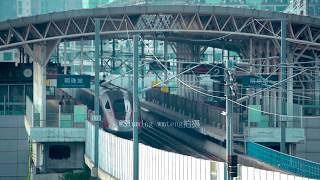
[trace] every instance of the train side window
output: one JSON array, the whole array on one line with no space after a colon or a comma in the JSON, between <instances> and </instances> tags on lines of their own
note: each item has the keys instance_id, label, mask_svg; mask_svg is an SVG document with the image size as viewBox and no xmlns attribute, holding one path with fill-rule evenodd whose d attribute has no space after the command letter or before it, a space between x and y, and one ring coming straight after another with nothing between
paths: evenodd
<instances>
[{"instance_id":1,"label":"train side window","mask_svg":"<svg viewBox=\"0 0 320 180\"><path fill-rule=\"evenodd\" d=\"M105 107L106 109L110 109L110 105L109 101L107 101Z\"/></svg>"}]
</instances>

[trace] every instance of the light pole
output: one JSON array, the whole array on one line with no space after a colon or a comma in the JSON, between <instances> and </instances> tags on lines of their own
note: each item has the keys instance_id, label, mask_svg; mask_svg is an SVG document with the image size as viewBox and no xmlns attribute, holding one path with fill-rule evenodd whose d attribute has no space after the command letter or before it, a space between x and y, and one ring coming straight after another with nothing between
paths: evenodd
<instances>
[{"instance_id":1,"label":"light pole","mask_svg":"<svg viewBox=\"0 0 320 180\"><path fill-rule=\"evenodd\" d=\"M233 109L232 102L229 100L232 100L232 88L233 84L232 71L232 62L230 62L229 55L228 57L225 64L226 68L225 73L225 83L226 81L225 87L226 107L226 162L227 166L226 171L227 169L226 179L228 180L232 180L233 174L233 158L233 140L232 133L233 135L232 117Z\"/></svg>"},{"instance_id":2,"label":"light pole","mask_svg":"<svg viewBox=\"0 0 320 180\"><path fill-rule=\"evenodd\" d=\"M99 142L99 128L100 118L101 120L99 113L99 90L100 86L99 84L100 64L100 51L99 53L100 47L99 49L100 41L100 21L99 19L95 19L95 87L94 106L94 117L93 119L95 128L94 135L95 133L94 144L94 165L95 167L93 175L95 177L97 177L98 165L98 156L99 150L98 152L99 146L98 147Z\"/></svg>"},{"instance_id":3,"label":"light pole","mask_svg":"<svg viewBox=\"0 0 320 180\"><path fill-rule=\"evenodd\" d=\"M138 114L139 110L138 97L138 37L137 35L133 35L133 83L133 180L139 180L139 149L138 130Z\"/></svg>"}]
</instances>

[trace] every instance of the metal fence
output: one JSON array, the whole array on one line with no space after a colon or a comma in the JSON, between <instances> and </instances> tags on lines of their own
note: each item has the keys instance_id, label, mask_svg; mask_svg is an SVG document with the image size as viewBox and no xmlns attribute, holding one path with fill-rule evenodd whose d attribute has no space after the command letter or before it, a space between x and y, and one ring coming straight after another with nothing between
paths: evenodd
<instances>
[{"instance_id":1,"label":"metal fence","mask_svg":"<svg viewBox=\"0 0 320 180\"><path fill-rule=\"evenodd\" d=\"M224 180L225 170L223 162L217 162L195 158L150 147L143 144L139 144L139 170L140 180L191 180ZM98 163L99 169L117 179L126 180L132 179L133 167L133 158L132 154L133 146L133 142L129 140L123 139L104 131L105 130L99 129L99 161ZM238 180L310 180L310 179L273 171L268 171L250 167L238 165ZM85 154L93 163L94 155L94 124L88 121L86 123L86 133ZM268 157L272 159L276 157Z\"/></svg>"},{"instance_id":2,"label":"metal fence","mask_svg":"<svg viewBox=\"0 0 320 180\"><path fill-rule=\"evenodd\" d=\"M170 180L208 180L217 179L217 172L223 173L223 163L214 162L174 153L161 150L150 147L143 144L139 144L139 180L164 180L162 179ZM99 168L116 178L123 180L132 180L133 158L132 154L133 146L133 142L129 140L123 139L106 132L101 129L99 131Z\"/></svg>"},{"instance_id":3,"label":"metal fence","mask_svg":"<svg viewBox=\"0 0 320 180\"><path fill-rule=\"evenodd\" d=\"M266 163L279 168L285 171L295 174L310 178L320 179L320 164L306 160L298 158L294 156L288 155L271 149L253 142L246 142L247 150L247 155L253 157Z\"/></svg>"},{"instance_id":4,"label":"metal fence","mask_svg":"<svg viewBox=\"0 0 320 180\"><path fill-rule=\"evenodd\" d=\"M224 165L220 162L214 162L174 153L161 150L150 147L143 144L139 144L139 168L140 180L164 180L162 179L171 180L195 180L193 179L202 180L210 180L223 179L223 171ZM133 146L133 142L129 140L123 139L104 131L105 130L99 129L99 168L108 174L118 179L125 180L131 180L133 173L133 158L132 154ZM86 137L85 153L93 162L94 156L94 124L88 121L87 120L86 127L87 132Z\"/></svg>"}]
</instances>

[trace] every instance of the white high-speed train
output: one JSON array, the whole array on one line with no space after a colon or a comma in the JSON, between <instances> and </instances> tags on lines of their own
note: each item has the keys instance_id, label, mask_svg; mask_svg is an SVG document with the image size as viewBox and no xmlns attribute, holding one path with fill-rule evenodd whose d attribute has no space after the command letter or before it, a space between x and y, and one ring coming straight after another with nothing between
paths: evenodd
<instances>
[{"instance_id":1,"label":"white high-speed train","mask_svg":"<svg viewBox=\"0 0 320 180\"><path fill-rule=\"evenodd\" d=\"M113 132L117 133L131 133L132 131L133 112L132 99L132 94L126 90L111 84L102 83L100 86L100 92L99 101L101 120L101 125L104 130ZM87 105L88 109L94 111L94 91L90 89L78 88L80 89L63 89L66 93L73 97L77 102L82 104Z\"/></svg>"}]
</instances>

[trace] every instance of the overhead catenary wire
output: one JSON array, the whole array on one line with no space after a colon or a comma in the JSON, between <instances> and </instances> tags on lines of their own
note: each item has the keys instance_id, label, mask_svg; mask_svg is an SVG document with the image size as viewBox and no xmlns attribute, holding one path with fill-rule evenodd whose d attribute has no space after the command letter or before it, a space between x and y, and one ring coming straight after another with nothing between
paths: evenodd
<instances>
[{"instance_id":1,"label":"overhead catenary wire","mask_svg":"<svg viewBox=\"0 0 320 180\"><path fill-rule=\"evenodd\" d=\"M160 61L154 53L152 53L152 55L157 62L162 66L164 70L168 72L178 81L185 86L196 92L197 92L203 95L215 98L222 99L226 99L225 97L221 97L212 95L198 90L192 87L173 74L172 72L168 70L166 66ZM267 114L277 116L283 117L284 116L292 118L306 118L305 116L291 116L280 114L270 112L261 110L251 107L247 106L233 100L229 99L227 99L233 103L248 109L256 111ZM320 118L320 116L309 116L308 118ZM140 40L138 41L142 40L143 44L146 45L142 37L139 35ZM127 32L128 32L128 27L127 30L126 28Z\"/></svg>"},{"instance_id":2,"label":"overhead catenary wire","mask_svg":"<svg viewBox=\"0 0 320 180\"><path fill-rule=\"evenodd\" d=\"M309 117L303 116L298 116L286 115L275 113L270 112L261 110L248 106L242 104L236 101L229 99L227 100L231 101L234 104L236 104L243 107L251 110L260 112L265 114L282 117L297 118L320 118L320 116L307 116ZM226 99L225 97L221 97L212 95L198 90L189 85L176 76L175 75L176 80L180 82L182 84L190 89L203 95L215 98L222 99ZM171 74L173 76L174 76L172 72L167 69L165 65L153 54L154 57L157 62L162 66L164 70ZM143 38L140 36L139 36L143 43L144 43ZM284 80L288 80L288 77L287 79Z\"/></svg>"},{"instance_id":3,"label":"overhead catenary wire","mask_svg":"<svg viewBox=\"0 0 320 180\"><path fill-rule=\"evenodd\" d=\"M308 101L317 102L319 102L319 100L312 100L312 97L304 96L296 94L292 94L296 97L295 100L300 100L297 98L301 97L300 98L308 99ZM133 71L131 70L125 72L119 76L116 77L112 79L107 81L106 83L109 83L115 80L124 76L126 76L124 75ZM199 66L200 65L196 65L182 72L175 76L180 76L187 72L192 70L194 68ZM168 81L169 81L175 77L169 77L168 79L161 81L154 85L156 85L157 86L162 84ZM223 91L207 90L207 92L211 92L223 94L225 93ZM286 92L289 90L275 89L277 90L276 92L282 91ZM143 89L140 91L145 91L149 89L151 89L151 87L148 87ZM199 87L191 86L197 89L204 89L201 87ZM247 87L238 87L238 89L247 89ZM314 94L312 92L308 93L308 92L303 93L306 95L310 94ZM284 99L286 98L280 97L275 97L273 98L280 99ZM252 95L250 94L243 94L242 92L242 95ZM264 94L264 97L274 97L272 96L265 96ZM144 64L140 66L140 67L146 64L148 64L149 63L144 63ZM313 89L313 91L316 91L316 89ZM186 81L185 81L183 82L188 82ZM221 84L223 84L222 82ZM310 90L309 88L308 90ZM320 91L319 89L318 91Z\"/></svg>"}]
</instances>

